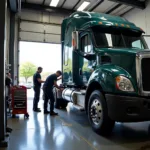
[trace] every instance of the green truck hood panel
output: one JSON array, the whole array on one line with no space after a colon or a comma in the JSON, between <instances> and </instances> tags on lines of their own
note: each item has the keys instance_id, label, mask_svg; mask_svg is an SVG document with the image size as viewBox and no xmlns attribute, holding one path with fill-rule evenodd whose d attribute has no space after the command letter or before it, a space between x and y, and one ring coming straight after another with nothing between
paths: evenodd
<instances>
[{"instance_id":1,"label":"green truck hood panel","mask_svg":"<svg viewBox=\"0 0 150 150\"><path fill-rule=\"evenodd\" d=\"M131 75L134 80L135 78L135 83L136 81L136 54L142 50L138 49L128 49L126 48L122 49L108 48L110 49L106 49L100 50L101 55L107 55L111 57L111 64L119 67L125 70Z\"/></svg>"},{"instance_id":2,"label":"green truck hood panel","mask_svg":"<svg viewBox=\"0 0 150 150\"><path fill-rule=\"evenodd\" d=\"M142 51L141 49L130 49L126 48L122 49L112 48L103 48L99 49L96 49L98 55L103 56L109 56L111 59L111 63L109 64L98 65L95 71L92 75L90 79L89 84L95 77L98 82L98 80L100 81L98 78L104 78L106 79L101 81L101 82L103 81L103 83L99 83L102 84L104 89L106 89L106 91L115 92L115 76L116 78L119 74L120 75L124 76L130 79L133 85L136 92L137 94L138 92L137 84L136 71L136 54ZM97 76L94 75L97 74ZM114 91L111 90L114 89ZM145 51L144 49L143 51ZM148 49L147 51L149 51Z\"/></svg>"},{"instance_id":3,"label":"green truck hood panel","mask_svg":"<svg viewBox=\"0 0 150 150\"><path fill-rule=\"evenodd\" d=\"M137 95L138 93L138 91L135 79L133 79L129 73L125 70L122 68L112 64L104 64L106 65L102 65L98 67L97 68L92 74L89 80L88 85L89 85L93 82L99 82L104 92L110 93L127 94L127 93L128 92L123 92L119 90L116 89L116 85L115 78L119 75L121 75L127 77L132 83L135 90L135 92L129 93L128 94L133 95Z\"/></svg>"}]
</instances>

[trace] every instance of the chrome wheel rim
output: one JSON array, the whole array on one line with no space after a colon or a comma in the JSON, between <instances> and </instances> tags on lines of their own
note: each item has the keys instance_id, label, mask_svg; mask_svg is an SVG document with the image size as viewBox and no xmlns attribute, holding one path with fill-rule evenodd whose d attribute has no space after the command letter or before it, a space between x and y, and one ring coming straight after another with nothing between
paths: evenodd
<instances>
[{"instance_id":1,"label":"chrome wheel rim","mask_svg":"<svg viewBox=\"0 0 150 150\"><path fill-rule=\"evenodd\" d=\"M91 119L95 125L99 125L101 123L102 115L102 107L100 101L97 99L93 100L93 101L91 105L90 112Z\"/></svg>"}]
</instances>

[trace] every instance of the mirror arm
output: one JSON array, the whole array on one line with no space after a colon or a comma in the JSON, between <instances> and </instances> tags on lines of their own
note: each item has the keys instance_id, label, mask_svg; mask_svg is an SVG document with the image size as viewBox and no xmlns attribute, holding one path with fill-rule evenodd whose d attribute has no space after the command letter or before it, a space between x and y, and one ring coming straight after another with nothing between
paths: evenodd
<instances>
[{"instance_id":1,"label":"mirror arm","mask_svg":"<svg viewBox=\"0 0 150 150\"><path fill-rule=\"evenodd\" d=\"M86 53L83 57L87 59L89 58L89 55L87 54Z\"/></svg>"},{"instance_id":2,"label":"mirror arm","mask_svg":"<svg viewBox=\"0 0 150 150\"><path fill-rule=\"evenodd\" d=\"M88 60L94 60L93 57L94 56L90 54L86 54L80 51L76 53L78 53L78 54ZM96 59L96 58L95 57L95 59Z\"/></svg>"},{"instance_id":3,"label":"mirror arm","mask_svg":"<svg viewBox=\"0 0 150 150\"><path fill-rule=\"evenodd\" d=\"M86 54L80 51L75 51L76 53L83 57L87 57L84 55Z\"/></svg>"}]
</instances>

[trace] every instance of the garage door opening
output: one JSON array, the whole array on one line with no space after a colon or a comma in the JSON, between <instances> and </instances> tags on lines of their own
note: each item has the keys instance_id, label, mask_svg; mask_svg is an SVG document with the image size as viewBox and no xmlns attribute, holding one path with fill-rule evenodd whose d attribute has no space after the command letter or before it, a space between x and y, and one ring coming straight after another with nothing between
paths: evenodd
<instances>
[{"instance_id":1,"label":"garage door opening","mask_svg":"<svg viewBox=\"0 0 150 150\"><path fill-rule=\"evenodd\" d=\"M20 44L20 52L19 59L20 63L19 72L19 83L20 85L24 85L28 88L32 88L33 84L32 77L34 73L39 66L43 67L43 71L41 75L43 80L45 80L47 77L49 75L56 72L57 70L61 70L61 45L59 44L42 43L32 42L28 42L20 41L19 46Z\"/></svg>"}]
</instances>

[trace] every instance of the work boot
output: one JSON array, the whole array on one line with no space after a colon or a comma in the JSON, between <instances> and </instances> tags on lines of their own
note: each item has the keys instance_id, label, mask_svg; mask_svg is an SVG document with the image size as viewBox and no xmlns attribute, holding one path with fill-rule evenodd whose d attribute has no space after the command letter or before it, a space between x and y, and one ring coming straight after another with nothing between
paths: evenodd
<instances>
[{"instance_id":1,"label":"work boot","mask_svg":"<svg viewBox=\"0 0 150 150\"><path fill-rule=\"evenodd\" d=\"M34 112L41 112L41 110L37 109L33 109Z\"/></svg>"},{"instance_id":2,"label":"work boot","mask_svg":"<svg viewBox=\"0 0 150 150\"><path fill-rule=\"evenodd\" d=\"M11 133L12 131L12 129L8 127L6 127L6 132L7 132Z\"/></svg>"},{"instance_id":3,"label":"work boot","mask_svg":"<svg viewBox=\"0 0 150 150\"><path fill-rule=\"evenodd\" d=\"M53 116L58 115L58 113L54 112L50 112L50 115Z\"/></svg>"},{"instance_id":4,"label":"work boot","mask_svg":"<svg viewBox=\"0 0 150 150\"><path fill-rule=\"evenodd\" d=\"M44 111L44 114L49 114L51 112L47 111Z\"/></svg>"}]
</instances>

